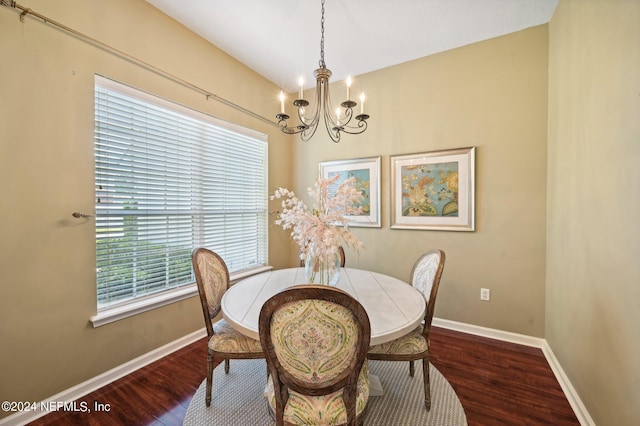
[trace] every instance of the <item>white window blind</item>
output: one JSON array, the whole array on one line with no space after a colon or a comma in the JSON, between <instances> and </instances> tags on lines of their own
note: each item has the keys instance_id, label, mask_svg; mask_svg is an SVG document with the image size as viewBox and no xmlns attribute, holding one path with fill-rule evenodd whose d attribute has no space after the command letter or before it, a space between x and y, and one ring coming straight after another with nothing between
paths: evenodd
<instances>
[{"instance_id":1,"label":"white window blind","mask_svg":"<svg viewBox=\"0 0 640 426\"><path fill-rule=\"evenodd\" d=\"M188 285L195 281L191 263L191 252L196 247L207 247L219 254L233 273L267 265L267 149L266 136L222 121L96 75L95 94L96 245L98 310Z\"/></svg>"}]
</instances>

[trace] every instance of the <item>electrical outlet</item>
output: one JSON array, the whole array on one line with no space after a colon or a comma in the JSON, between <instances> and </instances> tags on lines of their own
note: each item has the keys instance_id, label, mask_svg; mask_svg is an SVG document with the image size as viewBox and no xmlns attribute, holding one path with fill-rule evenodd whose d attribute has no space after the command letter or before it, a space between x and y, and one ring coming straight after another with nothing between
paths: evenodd
<instances>
[{"instance_id":1,"label":"electrical outlet","mask_svg":"<svg viewBox=\"0 0 640 426\"><path fill-rule=\"evenodd\" d=\"M485 301L490 301L490 289L485 288L481 288L480 295L480 300Z\"/></svg>"}]
</instances>

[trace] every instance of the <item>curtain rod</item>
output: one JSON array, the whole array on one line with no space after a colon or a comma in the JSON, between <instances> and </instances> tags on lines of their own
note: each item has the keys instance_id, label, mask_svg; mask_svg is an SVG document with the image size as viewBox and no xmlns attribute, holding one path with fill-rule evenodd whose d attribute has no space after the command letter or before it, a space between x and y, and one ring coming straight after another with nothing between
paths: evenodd
<instances>
[{"instance_id":1,"label":"curtain rod","mask_svg":"<svg viewBox=\"0 0 640 426\"><path fill-rule=\"evenodd\" d=\"M50 19L26 7L22 6L11 0L0 0L0 5L21 10L20 17L20 21L24 23L24 16L31 15L41 20L45 23L59 28L85 41L104 49L133 63L143 67L149 70L206 96L206 99L213 99L221 103L269 124L277 127L277 124L269 119L208 91L196 85L130 55L109 45L75 30L65 25Z\"/></svg>"}]
</instances>

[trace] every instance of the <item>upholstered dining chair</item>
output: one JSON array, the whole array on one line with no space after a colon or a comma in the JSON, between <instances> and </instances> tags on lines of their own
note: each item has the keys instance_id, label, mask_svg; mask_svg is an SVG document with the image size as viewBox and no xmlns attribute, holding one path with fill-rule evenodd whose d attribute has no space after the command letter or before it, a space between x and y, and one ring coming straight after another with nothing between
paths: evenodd
<instances>
[{"instance_id":1,"label":"upholstered dining chair","mask_svg":"<svg viewBox=\"0 0 640 426\"><path fill-rule=\"evenodd\" d=\"M269 376L266 394L269 409L277 425L355 425L362 421L369 395L369 381L366 357L370 341L370 324L368 316L361 304L346 292L331 286L306 284L288 288L267 300L262 307L259 318L259 336L265 352Z\"/></svg>"},{"instance_id":2,"label":"upholstered dining chair","mask_svg":"<svg viewBox=\"0 0 640 426\"><path fill-rule=\"evenodd\" d=\"M339 246L338 249L338 253L340 257L340 267L344 267L346 263L346 258L344 250L342 246ZM304 267L305 265L305 260L301 259L300 260L299 265L300 267Z\"/></svg>"},{"instance_id":3,"label":"upholstered dining chair","mask_svg":"<svg viewBox=\"0 0 640 426\"><path fill-rule=\"evenodd\" d=\"M424 253L415 263L411 272L411 284L422 293L426 300L427 305L424 319L421 325L408 334L392 341L371 347L368 354L368 359L372 360L395 361L409 361L409 376L414 377L414 361L422 359L422 365L424 385L424 397L426 409L430 411L431 403L429 369L429 351L430 343L429 336L438 289L445 262L445 253L441 250L434 250Z\"/></svg>"},{"instance_id":4,"label":"upholstered dining chair","mask_svg":"<svg viewBox=\"0 0 640 426\"><path fill-rule=\"evenodd\" d=\"M192 262L203 312L208 339L206 390L205 404L210 407L211 400L214 358L224 359L225 373L229 374L229 359L254 359L265 358L259 341L245 336L234 329L223 319L213 323L214 318L219 314L221 307L221 300L224 293L228 288L230 282L228 269L222 258L217 254L205 248L196 248L192 254Z\"/></svg>"}]
</instances>

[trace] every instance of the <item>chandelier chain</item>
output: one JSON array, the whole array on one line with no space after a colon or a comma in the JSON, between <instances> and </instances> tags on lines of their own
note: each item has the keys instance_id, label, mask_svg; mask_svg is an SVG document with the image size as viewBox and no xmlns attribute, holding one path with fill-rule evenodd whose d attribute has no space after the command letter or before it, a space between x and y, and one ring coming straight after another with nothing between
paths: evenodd
<instances>
[{"instance_id":1,"label":"chandelier chain","mask_svg":"<svg viewBox=\"0 0 640 426\"><path fill-rule=\"evenodd\" d=\"M321 5L321 32L320 53L321 57L319 63L320 68L326 68L325 62L324 59L324 26L325 20L324 16L325 10L324 6L325 2L326 1L322 0Z\"/></svg>"}]
</instances>

